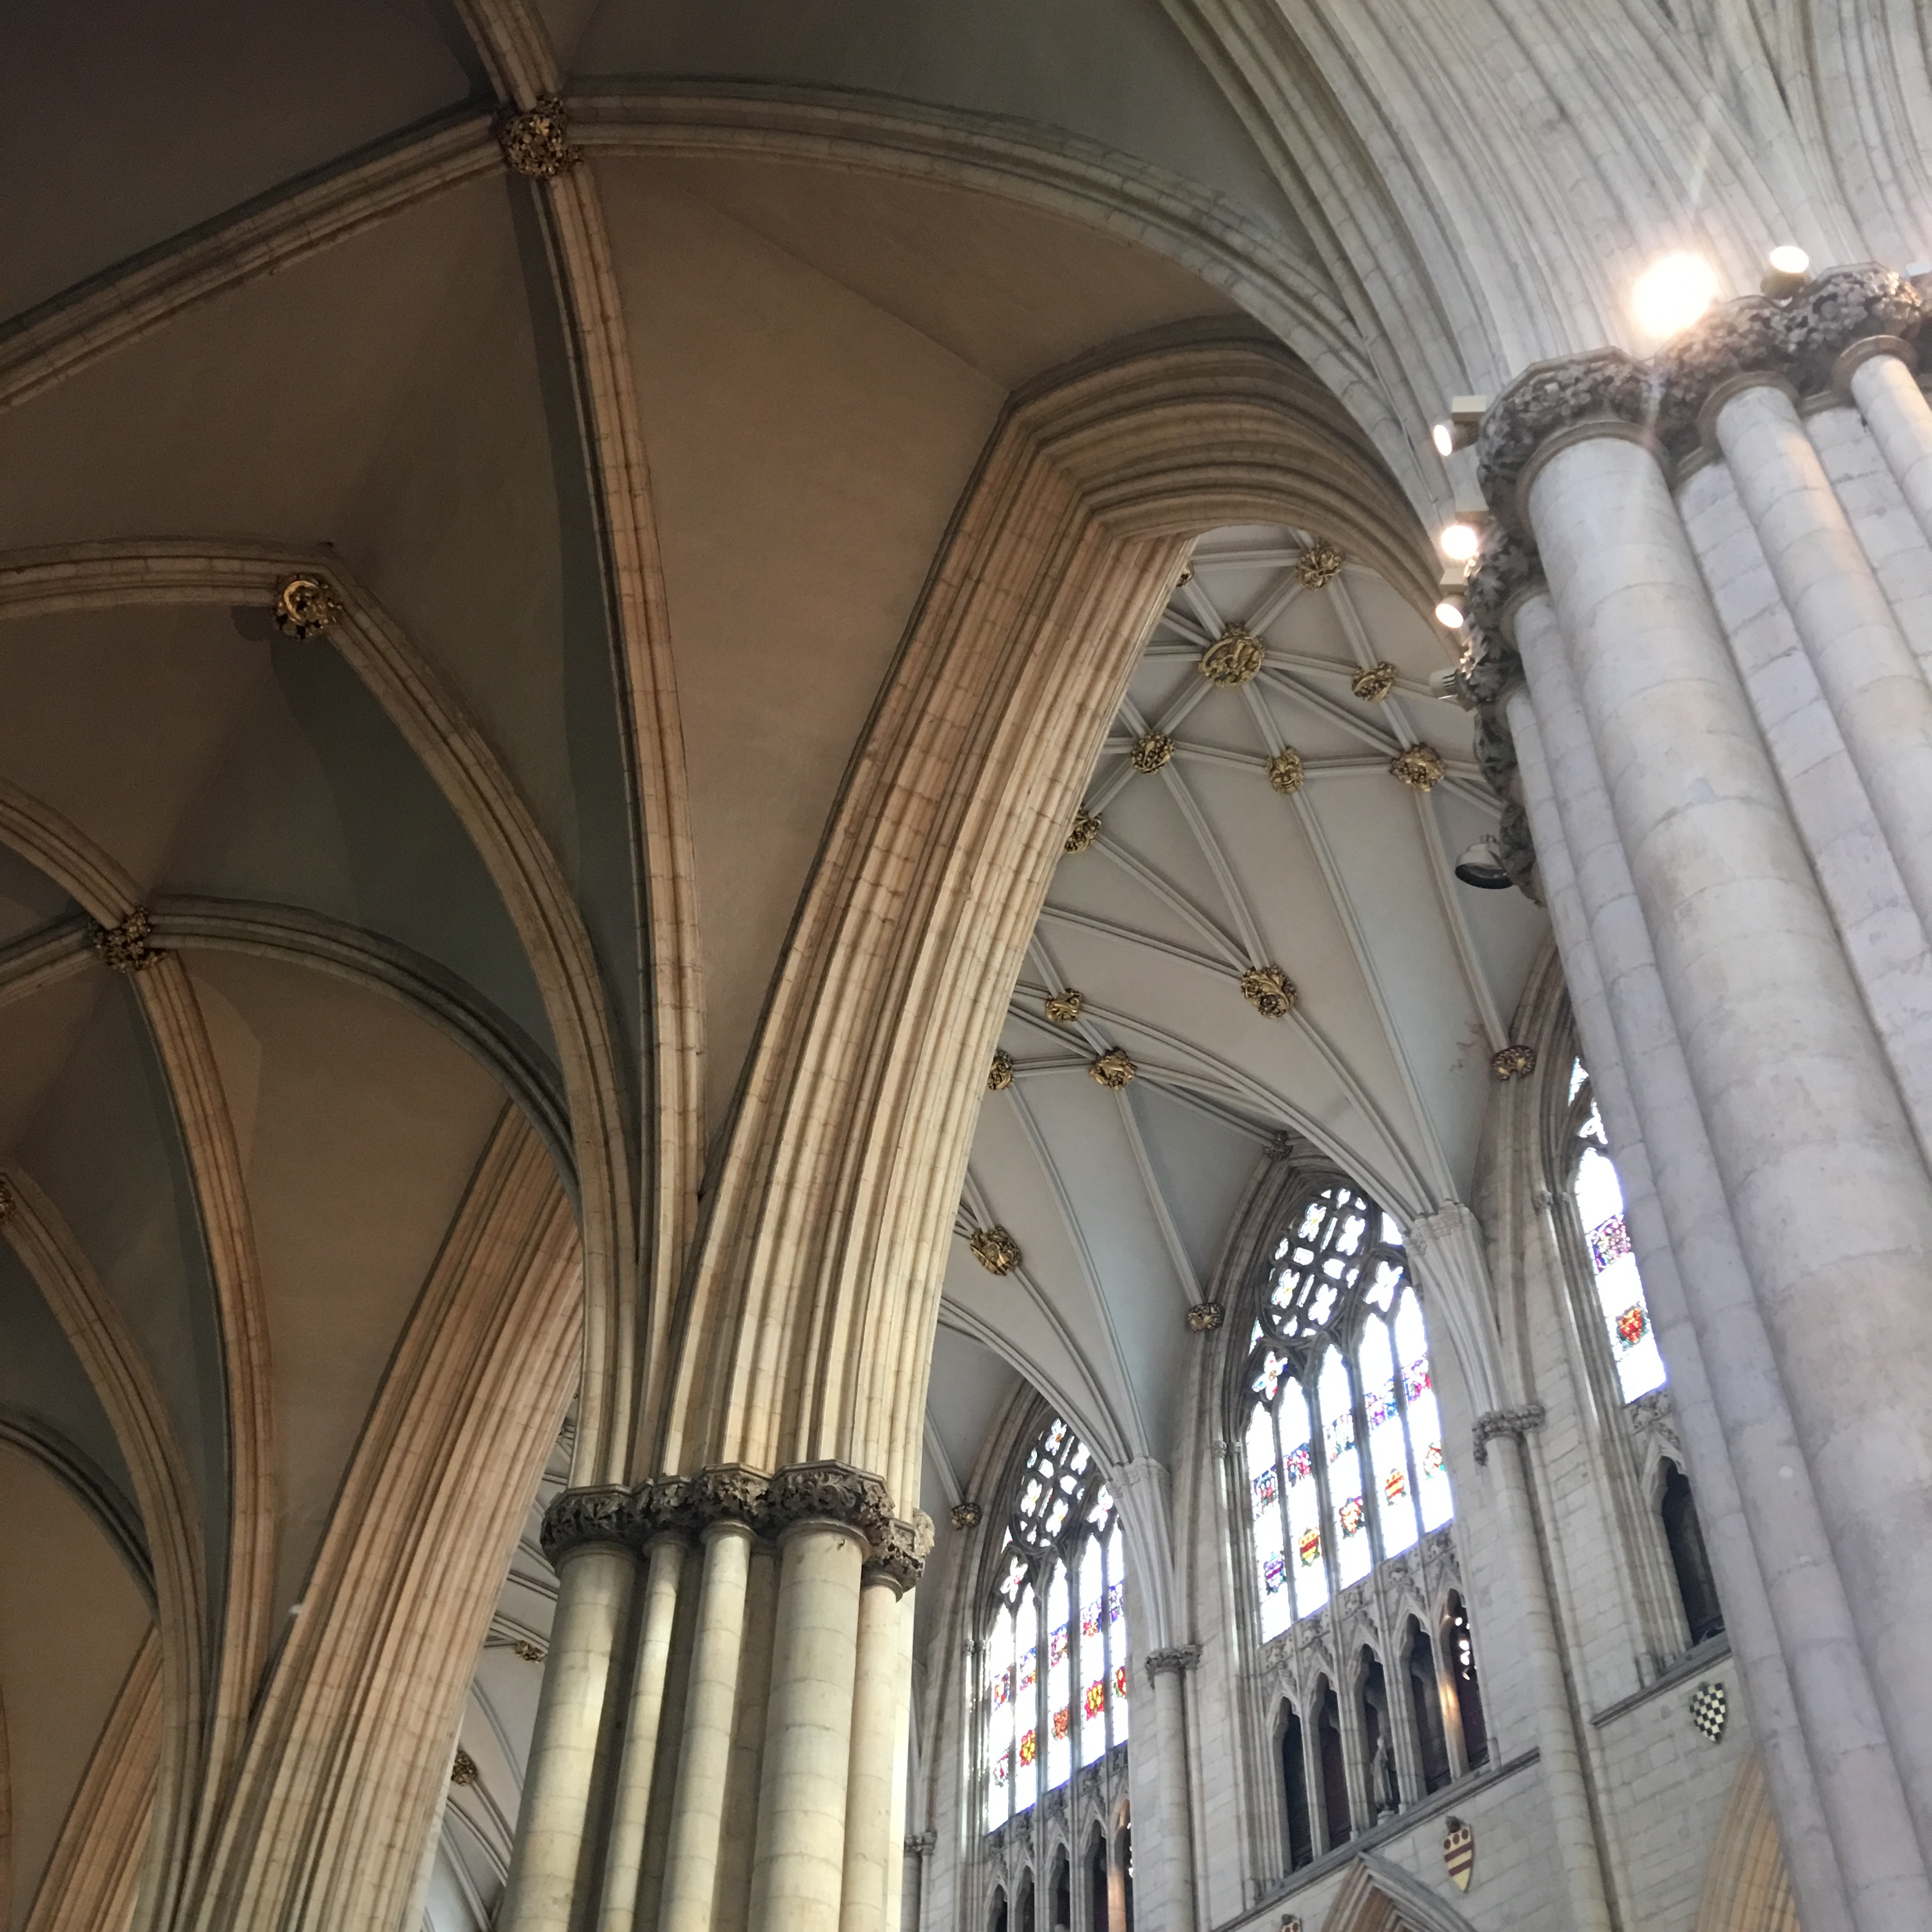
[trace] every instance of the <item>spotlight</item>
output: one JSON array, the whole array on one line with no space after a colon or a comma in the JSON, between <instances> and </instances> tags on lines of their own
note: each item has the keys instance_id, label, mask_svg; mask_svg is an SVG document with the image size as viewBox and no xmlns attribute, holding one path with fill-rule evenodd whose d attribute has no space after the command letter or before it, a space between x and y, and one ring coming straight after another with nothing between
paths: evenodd
<instances>
[{"instance_id":1,"label":"spotlight","mask_svg":"<svg viewBox=\"0 0 1932 1932\"><path fill-rule=\"evenodd\" d=\"M1444 527L1438 540L1444 556L1456 561L1466 562L1477 556L1482 544L1480 533L1474 524L1466 518L1460 518Z\"/></svg>"},{"instance_id":2,"label":"spotlight","mask_svg":"<svg viewBox=\"0 0 1932 1932\"><path fill-rule=\"evenodd\" d=\"M1445 628L1452 630L1461 628L1465 621L1463 608L1460 598L1444 597L1435 608L1434 614L1437 621Z\"/></svg>"},{"instance_id":3,"label":"spotlight","mask_svg":"<svg viewBox=\"0 0 1932 1932\"><path fill-rule=\"evenodd\" d=\"M1427 684L1431 696L1436 700L1454 704L1465 710L1473 710L1475 704L1462 683L1459 668L1445 667L1432 673Z\"/></svg>"},{"instance_id":4,"label":"spotlight","mask_svg":"<svg viewBox=\"0 0 1932 1932\"><path fill-rule=\"evenodd\" d=\"M1458 859L1454 868L1455 876L1461 881L1478 889L1488 890L1506 890L1514 883L1507 871L1500 865L1493 837L1484 837L1468 848Z\"/></svg>"},{"instance_id":5,"label":"spotlight","mask_svg":"<svg viewBox=\"0 0 1932 1932\"><path fill-rule=\"evenodd\" d=\"M1804 288L1808 279L1810 260L1804 250L1789 244L1772 248L1767 256L1768 267L1760 281L1760 289L1766 296L1778 299L1787 298Z\"/></svg>"},{"instance_id":6,"label":"spotlight","mask_svg":"<svg viewBox=\"0 0 1932 1932\"><path fill-rule=\"evenodd\" d=\"M1665 338L1674 335L1696 322L1717 298L1718 282L1714 271L1703 257L1689 253L1676 253L1659 260L1640 277L1631 293L1633 311L1640 327L1652 337Z\"/></svg>"},{"instance_id":7,"label":"spotlight","mask_svg":"<svg viewBox=\"0 0 1932 1932\"><path fill-rule=\"evenodd\" d=\"M1486 395L1458 395L1451 398L1448 418L1433 425L1431 440L1438 455L1444 459L1476 443L1489 400Z\"/></svg>"}]
</instances>

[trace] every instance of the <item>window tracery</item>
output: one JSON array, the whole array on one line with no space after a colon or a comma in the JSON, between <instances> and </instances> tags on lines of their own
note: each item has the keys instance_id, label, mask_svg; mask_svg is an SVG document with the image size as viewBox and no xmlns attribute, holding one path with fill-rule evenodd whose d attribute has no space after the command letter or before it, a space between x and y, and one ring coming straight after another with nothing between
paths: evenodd
<instances>
[{"instance_id":1,"label":"window tracery","mask_svg":"<svg viewBox=\"0 0 1932 1932\"><path fill-rule=\"evenodd\" d=\"M1116 1504L1090 1452L1064 1420L1055 1417L1034 1441L1025 1462L1018 1498L1001 1547L988 1617L982 1720L986 1772L984 1830L992 1834L1032 1810L1045 1795L1066 1785L1076 1767L1094 1765L1127 1739L1130 1654L1126 1616L1124 1540Z\"/></svg>"},{"instance_id":2,"label":"window tracery","mask_svg":"<svg viewBox=\"0 0 1932 1932\"><path fill-rule=\"evenodd\" d=\"M1628 1404L1664 1385L1666 1378L1625 1220L1624 1198L1587 1070L1576 1058L1570 1075L1564 1143L1569 1161L1568 1181L1590 1263L1595 1292L1623 1400Z\"/></svg>"},{"instance_id":3,"label":"window tracery","mask_svg":"<svg viewBox=\"0 0 1932 1932\"><path fill-rule=\"evenodd\" d=\"M1304 1202L1274 1248L1244 1377L1248 1402L1244 1436L1252 1544L1264 1641L1322 1609L1336 1593L1364 1580L1378 1562L1408 1551L1454 1514L1420 1301L1408 1276L1402 1239L1394 1220L1348 1184L1334 1182Z\"/></svg>"}]
</instances>

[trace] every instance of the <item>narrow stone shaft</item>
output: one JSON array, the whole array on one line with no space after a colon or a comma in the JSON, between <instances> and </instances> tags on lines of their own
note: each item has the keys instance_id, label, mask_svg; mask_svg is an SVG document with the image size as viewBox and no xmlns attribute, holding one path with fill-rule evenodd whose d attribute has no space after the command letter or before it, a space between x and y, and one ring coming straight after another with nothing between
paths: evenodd
<instances>
[{"instance_id":1,"label":"narrow stone shaft","mask_svg":"<svg viewBox=\"0 0 1932 1932\"><path fill-rule=\"evenodd\" d=\"M750 1923L753 1932L836 1932L839 1922L861 1579L867 1545L856 1531L841 1524L808 1520L787 1529L782 1538L776 1644L752 1880Z\"/></svg>"},{"instance_id":2,"label":"narrow stone shaft","mask_svg":"<svg viewBox=\"0 0 1932 1932\"><path fill-rule=\"evenodd\" d=\"M898 1587L884 1577L867 1574L860 1595L844 1830L844 1882L838 1922L839 1932L886 1932L892 1893L902 1856L902 1838L894 1832L897 1718L902 1672L902 1606Z\"/></svg>"},{"instance_id":3,"label":"narrow stone shaft","mask_svg":"<svg viewBox=\"0 0 1932 1932\"><path fill-rule=\"evenodd\" d=\"M705 1531L701 1580L659 1922L662 1932L711 1932L744 1624L752 1532L744 1524L728 1520L714 1522Z\"/></svg>"},{"instance_id":4,"label":"narrow stone shaft","mask_svg":"<svg viewBox=\"0 0 1932 1932\"><path fill-rule=\"evenodd\" d=\"M1932 934L1932 688L1910 647L1785 388L1760 382L1736 392L1717 410L1715 429L1736 484L1924 931Z\"/></svg>"},{"instance_id":5,"label":"narrow stone shaft","mask_svg":"<svg viewBox=\"0 0 1932 1932\"><path fill-rule=\"evenodd\" d=\"M652 1786L662 1723L664 1687L685 1549L682 1543L666 1536L652 1544L648 1555L623 1746L606 1856L598 1932L629 1932L635 1921Z\"/></svg>"},{"instance_id":6,"label":"narrow stone shaft","mask_svg":"<svg viewBox=\"0 0 1932 1932\"><path fill-rule=\"evenodd\" d=\"M500 1932L568 1932L590 1819L593 1776L612 1660L620 1648L637 1565L630 1552L619 1544L584 1543L565 1552L559 1564L559 1593L510 1870L496 1923Z\"/></svg>"},{"instance_id":7,"label":"narrow stone shaft","mask_svg":"<svg viewBox=\"0 0 1932 1932\"><path fill-rule=\"evenodd\" d=\"M1700 1523L1718 1577L1728 1638L1744 1673L1754 1731L1780 1822L1780 1840L1802 1923L1811 1932L1845 1932L1853 1923L1764 1580L1744 1510L1720 1408L1712 1388L1624 1063L1624 1051L1590 926L1591 911L1633 904L1625 873L1606 848L1613 833L1593 758L1579 755L1574 701L1552 718L1566 777L1560 806L1542 730L1526 692L1519 688L1508 706L1544 886L1582 1051L1617 1166L1629 1228L1673 1392L1673 1410L1690 1462ZM1537 656L1555 621L1546 598L1538 598L1518 612L1516 634ZM1556 713L1567 666L1554 656L1543 682L1545 710ZM1592 855L1587 876L1573 862L1568 823L1574 818L1588 826L1577 833ZM1881 1742L1874 1707L1870 1708L1868 1748ZM1902 1792L1891 1811L1895 1826L1904 1822ZM1729 1234L1726 1214L1706 1237ZM1692 1163L1672 1163L1680 1184ZM1625 926L1627 936L1642 938L1640 926ZM1841 1648L1850 1647L1848 1617Z\"/></svg>"}]
</instances>

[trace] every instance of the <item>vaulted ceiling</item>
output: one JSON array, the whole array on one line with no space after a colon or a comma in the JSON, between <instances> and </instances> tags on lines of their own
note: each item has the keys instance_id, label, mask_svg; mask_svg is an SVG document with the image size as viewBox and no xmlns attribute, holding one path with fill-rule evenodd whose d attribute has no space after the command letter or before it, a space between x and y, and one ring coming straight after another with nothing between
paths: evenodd
<instances>
[{"instance_id":1,"label":"vaulted ceiling","mask_svg":"<svg viewBox=\"0 0 1932 1932\"><path fill-rule=\"evenodd\" d=\"M480 7L424 0L190 0L14 9L0 34L0 1163L16 1204L0 1267L0 1695L14 1808L8 1922L22 1927L96 1740L140 1714L172 1587L250 1598L257 1686L289 1654L400 1372L518 1161L554 1162L516 1196L533 1230L573 1191L571 1012L489 826L514 821L580 926L619 1059L635 1076L652 1025L634 770L571 311L532 194L497 154ZM659 562L688 795L704 1046L702 1141L715 1154L826 820L955 511L1013 393L1088 352L1180 322L1272 328L1351 403L1420 506L1442 482L1394 424L1316 226L1159 0L550 0L542 8L602 210ZM1170 1452L1186 1309L1211 1292L1226 1229L1274 1133L1292 1128L1408 1214L1466 1189L1492 1051L1541 930L1526 903L1456 885L1448 862L1492 819L1468 762L1466 720L1426 694L1446 650L1426 622L1358 564L1310 590L1292 566L1321 531L1212 532L1149 646L1087 794L1100 835L1061 862L1002 1038L1015 1078L983 1105L960 1224L1009 1228L1023 1258L994 1276L955 1244L929 1411L926 1504L943 1522L1020 1378L1064 1407L1110 1460ZM547 1602L530 1522L478 1672L476 1845L506 1829ZM301 567L352 589L362 642L286 634L271 615L277 584ZM1267 652L1252 682L1208 684L1201 652L1238 621ZM140 908L159 963L113 972L94 936ZM1390 776L1390 758L1418 740L1441 748L1448 775L1425 796ZM1294 981L1295 1010L1264 1018L1238 984L1261 964ZM1163 770L1134 772L1127 745L1149 730L1176 741ZM1400 675L1379 704L1352 694L1352 674L1386 659ZM1303 756L1302 789L1273 789L1267 761L1286 745ZM1136 1068L1119 1092L1088 1076L1113 1047ZM444 1900L487 1902L494 1852ZM638 1080L617 1109L640 1168ZM1083 1011L1056 1025L1042 1002L1072 986Z\"/></svg>"}]
</instances>

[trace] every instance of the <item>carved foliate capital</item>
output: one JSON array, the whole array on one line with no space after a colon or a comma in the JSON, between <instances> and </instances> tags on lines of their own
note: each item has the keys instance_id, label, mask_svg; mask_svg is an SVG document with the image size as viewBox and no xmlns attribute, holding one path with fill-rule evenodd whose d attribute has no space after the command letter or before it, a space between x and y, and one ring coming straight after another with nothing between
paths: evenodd
<instances>
[{"instance_id":1,"label":"carved foliate capital","mask_svg":"<svg viewBox=\"0 0 1932 1932\"><path fill-rule=\"evenodd\" d=\"M763 1516L769 1532L776 1536L794 1525L812 1522L838 1524L854 1529L877 1548L884 1546L894 1522L890 1495L880 1478L839 1462L828 1460L790 1466L771 1479Z\"/></svg>"},{"instance_id":2,"label":"carved foliate capital","mask_svg":"<svg viewBox=\"0 0 1932 1932\"><path fill-rule=\"evenodd\" d=\"M1148 1654L1144 1661L1147 1678L1150 1684L1156 1676L1165 1674L1180 1675L1198 1666L1202 1647L1197 1643L1154 1650Z\"/></svg>"},{"instance_id":3,"label":"carved foliate capital","mask_svg":"<svg viewBox=\"0 0 1932 1932\"><path fill-rule=\"evenodd\" d=\"M1487 1462L1489 1442L1499 1436L1520 1440L1528 1433L1543 1426L1546 1414L1543 1404L1532 1402L1514 1408L1490 1411L1479 1417L1473 1426L1474 1457L1479 1465Z\"/></svg>"},{"instance_id":4,"label":"carved foliate capital","mask_svg":"<svg viewBox=\"0 0 1932 1932\"><path fill-rule=\"evenodd\" d=\"M889 1525L884 1541L875 1544L873 1557L865 1566L866 1580L887 1582L900 1597L918 1584L932 1545L934 1528L931 1519L922 1512L916 1512L910 1522L894 1519Z\"/></svg>"},{"instance_id":5,"label":"carved foliate capital","mask_svg":"<svg viewBox=\"0 0 1932 1932\"><path fill-rule=\"evenodd\" d=\"M682 1505L682 1520L694 1532L723 1520L761 1528L772 1483L764 1474L735 1463L706 1468L689 1479Z\"/></svg>"},{"instance_id":6,"label":"carved foliate capital","mask_svg":"<svg viewBox=\"0 0 1932 1932\"><path fill-rule=\"evenodd\" d=\"M1592 420L1619 422L1654 441L1667 454L1683 455L1698 442L1701 411L1720 386L1742 376L1759 376L1786 382L1801 395L1828 388L1840 357L1857 341L1882 336L1910 344L1926 313L1918 290L1892 270L1870 264L1835 270L1814 279L1787 301L1756 295L1714 309L1644 362L1612 349L1532 365L1498 396L1484 416L1478 448L1478 476L1492 514L1508 529L1522 529L1520 485L1538 452L1551 436Z\"/></svg>"},{"instance_id":7,"label":"carved foliate capital","mask_svg":"<svg viewBox=\"0 0 1932 1932\"><path fill-rule=\"evenodd\" d=\"M1521 530L1518 491L1522 476L1544 443L1557 432L1588 419L1607 419L1641 426L1646 421L1651 386L1646 367L1622 350L1607 348L1572 357L1533 364L1499 394L1484 416L1478 447L1478 475L1492 514L1508 530Z\"/></svg>"},{"instance_id":8,"label":"carved foliate capital","mask_svg":"<svg viewBox=\"0 0 1932 1932\"><path fill-rule=\"evenodd\" d=\"M566 1490L554 1500L545 1511L539 1538L543 1552L554 1568L569 1552L587 1544L602 1543L624 1546L632 1504L632 1492L617 1486Z\"/></svg>"},{"instance_id":9,"label":"carved foliate capital","mask_svg":"<svg viewBox=\"0 0 1932 1932\"><path fill-rule=\"evenodd\" d=\"M655 1539L664 1534L689 1536L698 1528L692 1504L692 1484L685 1478L671 1478L640 1484L632 1492L627 1521L628 1538L633 1547L641 1554Z\"/></svg>"}]
</instances>

